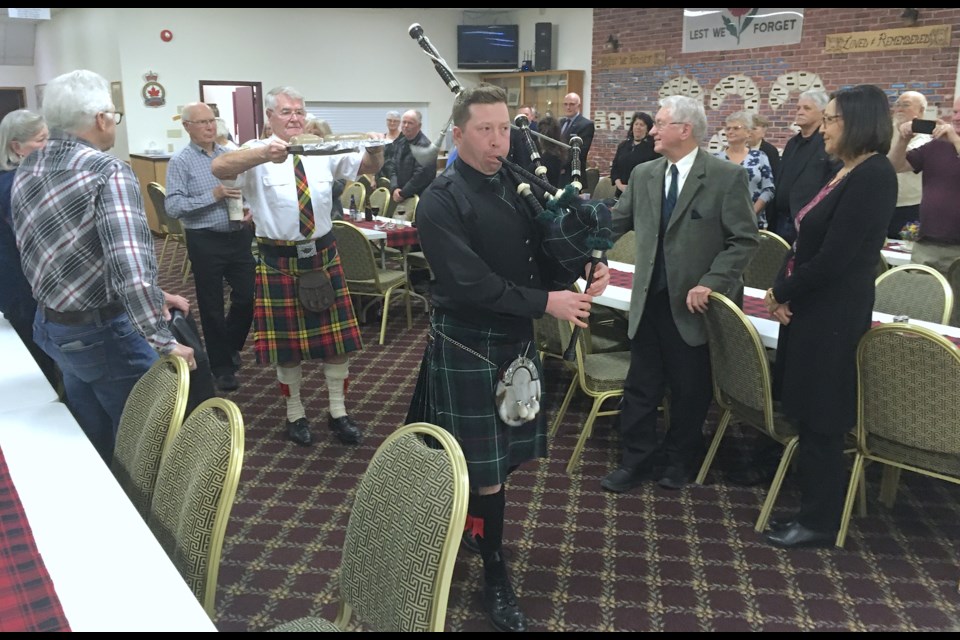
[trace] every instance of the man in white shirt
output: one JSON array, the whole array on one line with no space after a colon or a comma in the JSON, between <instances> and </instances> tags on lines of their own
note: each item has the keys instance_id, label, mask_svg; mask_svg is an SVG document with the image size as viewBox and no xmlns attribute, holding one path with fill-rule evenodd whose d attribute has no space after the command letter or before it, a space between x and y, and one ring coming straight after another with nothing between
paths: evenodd
<instances>
[{"instance_id":1,"label":"man in white shirt","mask_svg":"<svg viewBox=\"0 0 960 640\"><path fill-rule=\"evenodd\" d=\"M888 238L899 238L901 229L908 223L919 220L919 210L922 188L922 172L914 173L909 171L897 174L898 184L898 195L896 209L888 230ZM899 96L893 106L893 119L894 135L891 146L895 145L900 136L899 129L900 125L918 118L923 118L927 107L927 101L924 95L915 91L906 91ZM911 151L931 141L931 136L927 134L914 134L907 144L906 150Z\"/></svg>"},{"instance_id":2,"label":"man in white shirt","mask_svg":"<svg viewBox=\"0 0 960 640\"><path fill-rule=\"evenodd\" d=\"M313 440L300 398L301 360L322 359L329 397L329 427L343 443L359 443L362 431L348 416L345 405L348 353L362 349L361 337L332 232L331 210L333 181L339 178L352 180L362 173L376 173L381 163L380 146L366 151L362 157L356 153L327 156L297 156L288 154L289 139L303 132L306 116L303 96L291 87L277 87L264 96L265 109L273 134L269 139L249 141L238 151L216 157L211 168L215 176L223 180L237 176L253 213L260 256L256 274L255 325L255 352L259 363L276 365L282 395L286 401L288 438L307 447ZM316 301L328 297L332 286L333 303L325 307Z\"/></svg>"}]
</instances>

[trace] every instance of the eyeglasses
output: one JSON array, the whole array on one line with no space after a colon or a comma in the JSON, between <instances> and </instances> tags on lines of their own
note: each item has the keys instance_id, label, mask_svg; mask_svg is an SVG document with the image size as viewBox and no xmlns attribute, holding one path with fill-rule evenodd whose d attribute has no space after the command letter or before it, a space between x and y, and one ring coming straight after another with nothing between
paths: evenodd
<instances>
[{"instance_id":1,"label":"eyeglasses","mask_svg":"<svg viewBox=\"0 0 960 640\"><path fill-rule=\"evenodd\" d=\"M194 124L202 126L207 126L212 125L216 123L216 119L206 119L202 120L184 120L183 122L187 124Z\"/></svg>"},{"instance_id":2,"label":"eyeglasses","mask_svg":"<svg viewBox=\"0 0 960 640\"><path fill-rule=\"evenodd\" d=\"M745 128L743 126L739 125L734 125L732 126L726 126L725 129L727 131L737 131L742 130Z\"/></svg>"},{"instance_id":3,"label":"eyeglasses","mask_svg":"<svg viewBox=\"0 0 960 640\"><path fill-rule=\"evenodd\" d=\"M898 102L894 103L893 108L900 109L907 109L913 107L912 103L908 102Z\"/></svg>"},{"instance_id":4,"label":"eyeglasses","mask_svg":"<svg viewBox=\"0 0 960 640\"><path fill-rule=\"evenodd\" d=\"M830 125L839 120L842 120L842 115L830 115L824 114L822 117L824 124Z\"/></svg>"},{"instance_id":5,"label":"eyeglasses","mask_svg":"<svg viewBox=\"0 0 960 640\"><path fill-rule=\"evenodd\" d=\"M672 122L654 121L655 128L660 129L664 128L669 125L684 125L689 123L679 122Z\"/></svg>"},{"instance_id":6,"label":"eyeglasses","mask_svg":"<svg viewBox=\"0 0 960 640\"><path fill-rule=\"evenodd\" d=\"M112 115L114 121L116 125L119 125L122 121L123 116L123 112L119 111L102 111L106 115Z\"/></svg>"},{"instance_id":7,"label":"eyeglasses","mask_svg":"<svg viewBox=\"0 0 960 640\"><path fill-rule=\"evenodd\" d=\"M302 118L306 116L305 110L301 109L297 109L293 110L289 109L282 109L278 111L273 112L283 119L291 118L292 116L296 116Z\"/></svg>"}]
</instances>

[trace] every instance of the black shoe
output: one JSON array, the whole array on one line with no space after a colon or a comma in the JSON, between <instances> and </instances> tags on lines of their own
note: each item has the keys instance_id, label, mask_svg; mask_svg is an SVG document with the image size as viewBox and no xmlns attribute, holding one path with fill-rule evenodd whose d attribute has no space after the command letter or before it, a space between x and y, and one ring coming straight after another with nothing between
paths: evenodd
<instances>
[{"instance_id":1,"label":"black shoe","mask_svg":"<svg viewBox=\"0 0 960 640\"><path fill-rule=\"evenodd\" d=\"M658 486L665 489L674 490L679 490L683 488L690 482L692 478L690 473L685 466L679 465L669 465L662 476L658 481Z\"/></svg>"},{"instance_id":2,"label":"black shoe","mask_svg":"<svg viewBox=\"0 0 960 640\"><path fill-rule=\"evenodd\" d=\"M621 493L626 492L640 485L646 480L650 478L650 474L648 470L642 468L636 469L618 468L603 478L601 482L601 487L606 490L616 493Z\"/></svg>"},{"instance_id":3,"label":"black shoe","mask_svg":"<svg viewBox=\"0 0 960 640\"><path fill-rule=\"evenodd\" d=\"M484 585L483 598L484 610L490 621L497 630L505 632L525 632L527 628L527 620L520 608L508 577L504 576L495 579L487 578Z\"/></svg>"},{"instance_id":4,"label":"black shoe","mask_svg":"<svg viewBox=\"0 0 960 640\"><path fill-rule=\"evenodd\" d=\"M769 485L773 480L776 473L776 468L769 469L765 468L754 468L744 467L733 470L726 474L727 480L734 485L748 487L763 485Z\"/></svg>"},{"instance_id":5,"label":"black shoe","mask_svg":"<svg viewBox=\"0 0 960 640\"><path fill-rule=\"evenodd\" d=\"M467 531L464 531L463 533L461 546L467 551L473 554L480 554L480 548L475 536Z\"/></svg>"},{"instance_id":6,"label":"black shoe","mask_svg":"<svg viewBox=\"0 0 960 640\"><path fill-rule=\"evenodd\" d=\"M219 375L215 377L215 384L218 390L225 392L234 391L238 389L239 385L235 376L231 373Z\"/></svg>"},{"instance_id":7,"label":"black shoe","mask_svg":"<svg viewBox=\"0 0 960 640\"><path fill-rule=\"evenodd\" d=\"M360 428L347 416L343 416L339 418L329 417L328 427L334 432L341 443L348 444L358 444L361 440L362 434Z\"/></svg>"},{"instance_id":8,"label":"black shoe","mask_svg":"<svg viewBox=\"0 0 960 640\"><path fill-rule=\"evenodd\" d=\"M828 547L832 545L836 537L836 533L817 531L806 527L797 522L794 522L781 530L769 532L764 536L769 543L777 547L788 549L804 547Z\"/></svg>"},{"instance_id":9,"label":"black shoe","mask_svg":"<svg viewBox=\"0 0 960 640\"><path fill-rule=\"evenodd\" d=\"M792 526L796 521L796 516L792 517L778 517L770 518L768 522L768 529L772 532L777 532L782 531Z\"/></svg>"},{"instance_id":10,"label":"black shoe","mask_svg":"<svg viewBox=\"0 0 960 640\"><path fill-rule=\"evenodd\" d=\"M309 423L305 417L292 422L288 420L286 424L288 438L292 441L303 446L310 446L312 443L312 436Z\"/></svg>"}]
</instances>

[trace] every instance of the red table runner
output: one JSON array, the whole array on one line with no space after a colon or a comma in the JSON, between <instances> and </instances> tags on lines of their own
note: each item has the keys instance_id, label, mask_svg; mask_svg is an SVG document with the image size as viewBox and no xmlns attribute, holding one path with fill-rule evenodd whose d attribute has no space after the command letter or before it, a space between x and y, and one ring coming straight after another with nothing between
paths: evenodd
<instances>
[{"instance_id":1,"label":"red table runner","mask_svg":"<svg viewBox=\"0 0 960 640\"><path fill-rule=\"evenodd\" d=\"M621 271L616 269L611 268L609 269L610 275L610 285L625 288L632 288L633 274L630 272Z\"/></svg>"},{"instance_id":2,"label":"red table runner","mask_svg":"<svg viewBox=\"0 0 960 640\"><path fill-rule=\"evenodd\" d=\"M0 632L38 632L71 631L51 580L37 548L27 518L1 450L0 451Z\"/></svg>"},{"instance_id":3,"label":"red table runner","mask_svg":"<svg viewBox=\"0 0 960 640\"><path fill-rule=\"evenodd\" d=\"M401 224L392 228L381 228L385 223L378 221L362 221L349 221L358 227L370 230L384 231L387 235L386 242L387 246L397 248L409 247L419 243L417 231L415 227Z\"/></svg>"}]
</instances>

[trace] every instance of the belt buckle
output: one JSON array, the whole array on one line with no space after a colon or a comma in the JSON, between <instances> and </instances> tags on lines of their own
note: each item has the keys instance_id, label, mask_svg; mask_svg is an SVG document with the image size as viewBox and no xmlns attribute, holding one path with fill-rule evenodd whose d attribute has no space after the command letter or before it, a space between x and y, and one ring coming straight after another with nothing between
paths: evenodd
<instances>
[{"instance_id":1,"label":"belt buckle","mask_svg":"<svg viewBox=\"0 0 960 640\"><path fill-rule=\"evenodd\" d=\"M297 257L301 259L310 258L318 254L315 241L296 245L297 253Z\"/></svg>"}]
</instances>

